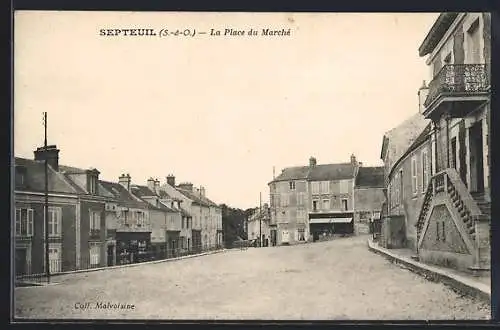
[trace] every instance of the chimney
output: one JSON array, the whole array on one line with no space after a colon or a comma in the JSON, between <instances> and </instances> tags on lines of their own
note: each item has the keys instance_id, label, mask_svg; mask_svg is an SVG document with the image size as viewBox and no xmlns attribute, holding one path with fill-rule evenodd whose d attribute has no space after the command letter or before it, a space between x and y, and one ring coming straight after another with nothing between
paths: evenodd
<instances>
[{"instance_id":1,"label":"chimney","mask_svg":"<svg viewBox=\"0 0 500 330\"><path fill-rule=\"evenodd\" d=\"M34 152L34 157L36 161L43 161L47 160L49 165L56 171L59 171L59 149L57 149L56 145L50 145L45 148L46 147L41 147L37 148Z\"/></svg>"},{"instance_id":2,"label":"chimney","mask_svg":"<svg viewBox=\"0 0 500 330\"><path fill-rule=\"evenodd\" d=\"M200 186L200 195L203 197L205 197L205 188L202 186Z\"/></svg>"},{"instance_id":3,"label":"chimney","mask_svg":"<svg viewBox=\"0 0 500 330\"><path fill-rule=\"evenodd\" d=\"M355 156L353 153L350 158L351 160L351 164L353 165L357 165L357 161Z\"/></svg>"},{"instance_id":4,"label":"chimney","mask_svg":"<svg viewBox=\"0 0 500 330\"><path fill-rule=\"evenodd\" d=\"M363 163L362 162L358 162L359 167L362 167Z\"/></svg>"},{"instance_id":5,"label":"chimney","mask_svg":"<svg viewBox=\"0 0 500 330\"><path fill-rule=\"evenodd\" d=\"M147 186L151 191L155 192L155 181L151 176L147 181Z\"/></svg>"},{"instance_id":6,"label":"chimney","mask_svg":"<svg viewBox=\"0 0 500 330\"><path fill-rule=\"evenodd\" d=\"M158 178L156 178L154 182L154 190L153 190L158 196L160 193L160 182Z\"/></svg>"},{"instance_id":7,"label":"chimney","mask_svg":"<svg viewBox=\"0 0 500 330\"><path fill-rule=\"evenodd\" d=\"M119 184L123 186L123 187L129 191L130 191L131 175L127 173L128 174L122 174L119 178Z\"/></svg>"},{"instance_id":8,"label":"chimney","mask_svg":"<svg viewBox=\"0 0 500 330\"><path fill-rule=\"evenodd\" d=\"M317 161L316 158L311 156L309 160L309 166L312 167L317 165Z\"/></svg>"},{"instance_id":9,"label":"chimney","mask_svg":"<svg viewBox=\"0 0 500 330\"><path fill-rule=\"evenodd\" d=\"M421 115L425 111L425 107L424 104L429 92L429 89L424 79L422 86L420 87L418 91L419 108L419 112Z\"/></svg>"},{"instance_id":10,"label":"chimney","mask_svg":"<svg viewBox=\"0 0 500 330\"><path fill-rule=\"evenodd\" d=\"M168 175L167 178L167 184L173 187L175 187L175 176L173 175Z\"/></svg>"}]
</instances>

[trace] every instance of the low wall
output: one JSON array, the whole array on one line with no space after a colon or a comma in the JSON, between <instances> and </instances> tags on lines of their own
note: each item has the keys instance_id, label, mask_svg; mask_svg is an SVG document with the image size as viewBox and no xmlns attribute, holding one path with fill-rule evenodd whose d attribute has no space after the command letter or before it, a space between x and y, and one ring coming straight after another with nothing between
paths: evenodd
<instances>
[{"instance_id":1,"label":"low wall","mask_svg":"<svg viewBox=\"0 0 500 330\"><path fill-rule=\"evenodd\" d=\"M419 251L419 258L422 262L441 266L449 268L456 269L467 272L471 270L468 268L473 266L474 262L474 257L469 254L461 254L450 252L421 249Z\"/></svg>"}]
</instances>

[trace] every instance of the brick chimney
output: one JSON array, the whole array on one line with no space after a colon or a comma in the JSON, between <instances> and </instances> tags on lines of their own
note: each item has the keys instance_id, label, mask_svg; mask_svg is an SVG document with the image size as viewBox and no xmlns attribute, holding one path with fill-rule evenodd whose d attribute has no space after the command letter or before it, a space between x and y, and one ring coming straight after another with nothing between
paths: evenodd
<instances>
[{"instance_id":1,"label":"brick chimney","mask_svg":"<svg viewBox=\"0 0 500 330\"><path fill-rule=\"evenodd\" d=\"M155 192L155 181L151 176L147 181L147 186L151 191Z\"/></svg>"},{"instance_id":2,"label":"brick chimney","mask_svg":"<svg viewBox=\"0 0 500 330\"><path fill-rule=\"evenodd\" d=\"M57 149L56 145L50 145L45 148L46 147L41 147L37 148L34 152L34 159L37 161L43 161L47 160L49 165L56 171L59 171L59 149Z\"/></svg>"},{"instance_id":3,"label":"brick chimney","mask_svg":"<svg viewBox=\"0 0 500 330\"><path fill-rule=\"evenodd\" d=\"M312 167L317 165L317 161L316 158L311 156L309 159L309 166Z\"/></svg>"},{"instance_id":4,"label":"brick chimney","mask_svg":"<svg viewBox=\"0 0 500 330\"><path fill-rule=\"evenodd\" d=\"M123 187L129 191L130 191L131 178L130 174L126 173L128 174L122 174L119 178L119 184L123 186Z\"/></svg>"},{"instance_id":5,"label":"brick chimney","mask_svg":"<svg viewBox=\"0 0 500 330\"><path fill-rule=\"evenodd\" d=\"M429 92L429 89L427 85L426 86L426 81L424 80L422 85L419 89L417 95L418 93L419 107L419 112L421 115L425 111L425 107L424 104Z\"/></svg>"},{"instance_id":6,"label":"brick chimney","mask_svg":"<svg viewBox=\"0 0 500 330\"><path fill-rule=\"evenodd\" d=\"M173 187L175 187L175 176L171 174L172 175L168 175L167 178L167 184L168 184Z\"/></svg>"}]
</instances>

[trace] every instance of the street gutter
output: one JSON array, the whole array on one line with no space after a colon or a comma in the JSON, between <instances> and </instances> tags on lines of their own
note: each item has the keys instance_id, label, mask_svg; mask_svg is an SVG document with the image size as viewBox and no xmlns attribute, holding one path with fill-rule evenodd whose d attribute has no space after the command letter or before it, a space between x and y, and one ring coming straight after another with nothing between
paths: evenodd
<instances>
[{"instance_id":1,"label":"street gutter","mask_svg":"<svg viewBox=\"0 0 500 330\"><path fill-rule=\"evenodd\" d=\"M387 249L381 247L370 238L367 242L370 251L384 256L392 262L417 274L422 276L427 279L436 282L440 282L463 294L476 298L488 303L491 303L491 287L487 285L436 267L419 262L407 257L398 255Z\"/></svg>"}]
</instances>

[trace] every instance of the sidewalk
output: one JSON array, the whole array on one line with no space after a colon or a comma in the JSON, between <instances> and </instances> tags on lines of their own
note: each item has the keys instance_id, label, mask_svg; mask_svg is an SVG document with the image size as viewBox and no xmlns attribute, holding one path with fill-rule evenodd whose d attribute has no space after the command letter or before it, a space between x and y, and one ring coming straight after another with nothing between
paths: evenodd
<instances>
[{"instance_id":1,"label":"sidewalk","mask_svg":"<svg viewBox=\"0 0 500 330\"><path fill-rule=\"evenodd\" d=\"M429 265L414 260L410 257L415 253L409 249L387 249L379 246L371 237L368 241L368 246L370 251L383 255L391 261L404 267L430 280L442 282L444 284L451 287L455 290L467 295L475 297L491 303L491 276L476 276L463 272L435 265Z\"/></svg>"},{"instance_id":2,"label":"sidewalk","mask_svg":"<svg viewBox=\"0 0 500 330\"><path fill-rule=\"evenodd\" d=\"M51 275L51 279L59 277L60 278L65 275L69 275L73 274L93 272L99 271L133 267L144 265L160 263L176 261L191 258L209 255L213 254L226 252L231 249L221 248L223 249L217 250L209 251L183 256L165 259L156 260L143 262L133 263L121 265L109 266L77 270L61 272ZM42 276L44 280L36 282L28 280L20 279L15 280L16 287L44 286L57 284L57 281L52 283L48 283L46 277Z\"/></svg>"}]
</instances>

